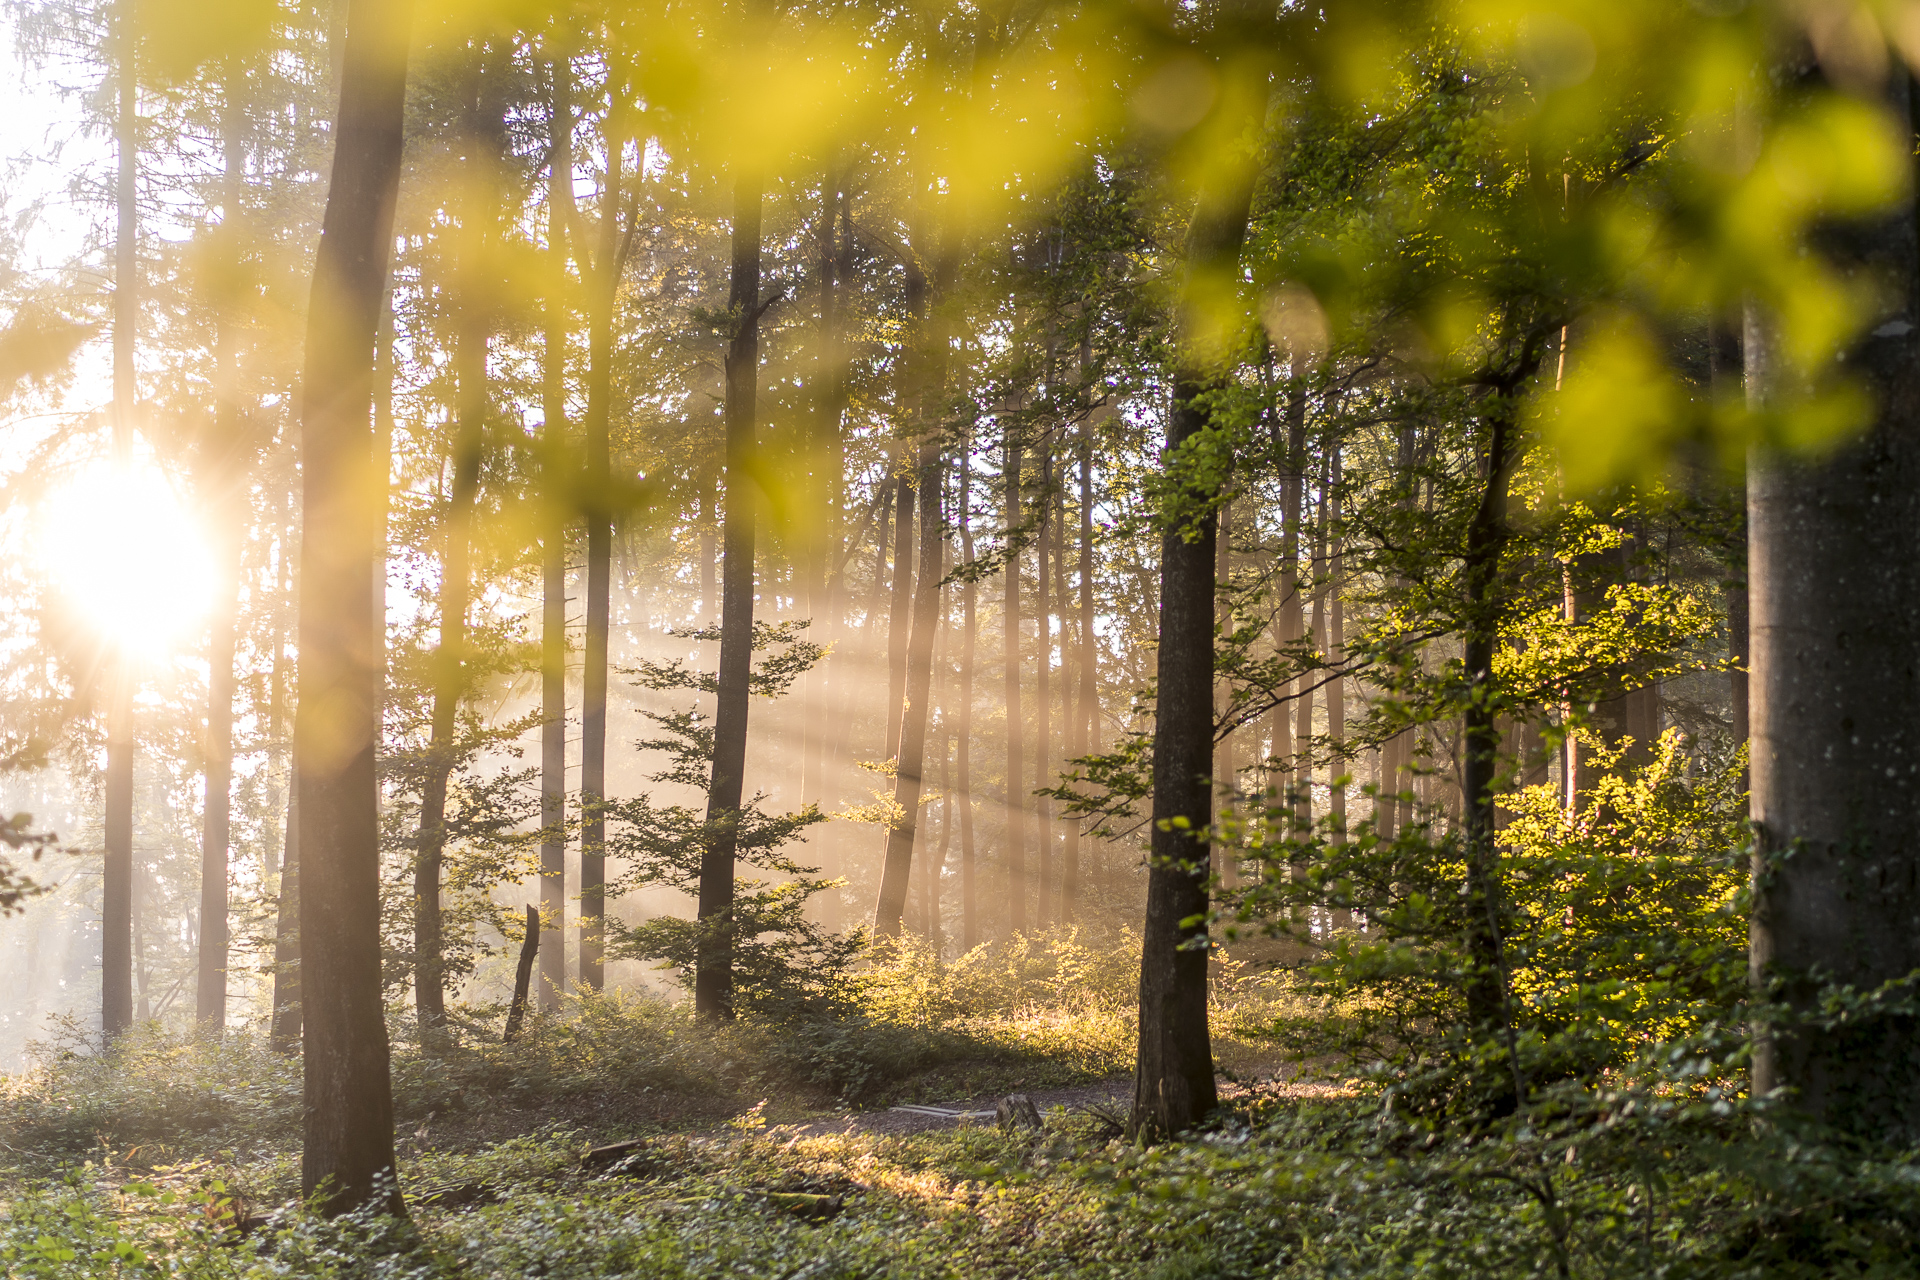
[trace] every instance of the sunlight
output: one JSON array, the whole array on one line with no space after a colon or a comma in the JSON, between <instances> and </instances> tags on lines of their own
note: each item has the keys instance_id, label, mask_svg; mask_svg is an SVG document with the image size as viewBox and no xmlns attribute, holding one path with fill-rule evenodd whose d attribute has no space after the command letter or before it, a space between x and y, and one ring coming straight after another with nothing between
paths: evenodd
<instances>
[{"instance_id":1,"label":"sunlight","mask_svg":"<svg viewBox=\"0 0 1920 1280\"><path fill-rule=\"evenodd\" d=\"M149 463L139 462L124 468L101 462L50 494L38 508L35 556L53 594L99 636L121 652L146 660L158 659L192 637L211 602L216 575L212 554L197 520L180 501L164 475Z\"/></svg>"}]
</instances>

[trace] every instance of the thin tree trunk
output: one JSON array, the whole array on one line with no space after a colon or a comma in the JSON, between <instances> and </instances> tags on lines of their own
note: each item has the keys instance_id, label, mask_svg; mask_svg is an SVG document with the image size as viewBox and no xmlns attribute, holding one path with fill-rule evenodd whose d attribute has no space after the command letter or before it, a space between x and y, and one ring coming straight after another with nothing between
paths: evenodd
<instances>
[{"instance_id":1,"label":"thin tree trunk","mask_svg":"<svg viewBox=\"0 0 1920 1280\"><path fill-rule=\"evenodd\" d=\"M1304 502L1306 460L1304 368L1299 352L1289 353L1290 384L1285 415L1286 434L1283 475L1281 547L1279 561L1281 606L1276 635L1277 647L1283 651L1297 642L1304 632L1299 564ZM1305 677L1284 682L1276 692L1277 701L1270 719L1270 768L1268 786L1274 797L1272 813L1293 819L1297 745L1293 732L1294 690L1306 691Z\"/></svg>"},{"instance_id":2,"label":"thin tree trunk","mask_svg":"<svg viewBox=\"0 0 1920 1280\"><path fill-rule=\"evenodd\" d=\"M977 584L970 573L962 584L963 636L956 728L955 782L960 804L962 924L961 952L969 952L979 943L978 895L971 765L971 731L974 678L978 635ZM957 517L962 562L970 566L975 561L971 525L971 434L966 435L960 444L960 476Z\"/></svg>"},{"instance_id":3,"label":"thin tree trunk","mask_svg":"<svg viewBox=\"0 0 1920 1280\"><path fill-rule=\"evenodd\" d=\"M941 446L931 434L920 443L917 481L920 497L919 561L906 663L906 693L893 801L899 816L885 835L881 884L875 915L875 934L884 937L898 936L911 872L922 791L935 639L940 620L943 534L942 523ZM902 487L903 501L911 491Z\"/></svg>"},{"instance_id":4,"label":"thin tree trunk","mask_svg":"<svg viewBox=\"0 0 1920 1280\"><path fill-rule=\"evenodd\" d=\"M694 987L696 1013L711 1019L733 1016L732 921L738 822L743 793L753 636L755 528L753 483L746 472L755 444L761 257L761 181L758 175L736 175L733 202L730 305L735 326L726 363L726 481L721 641L713 762L698 900L699 937Z\"/></svg>"},{"instance_id":5,"label":"thin tree trunk","mask_svg":"<svg viewBox=\"0 0 1920 1280\"><path fill-rule=\"evenodd\" d=\"M1742 501L1736 543L1730 550L1726 591L1730 693L1731 738L1736 749L1748 746L1750 726L1750 601L1747 580L1746 505ZM1710 323L1708 333L1710 377L1716 399L1731 392L1743 369L1741 337L1718 323ZM1749 770L1742 770L1743 788L1747 782Z\"/></svg>"},{"instance_id":6,"label":"thin tree trunk","mask_svg":"<svg viewBox=\"0 0 1920 1280\"><path fill-rule=\"evenodd\" d=\"M820 276L819 341L814 373L818 399L811 424L813 437L809 452L812 506L821 528L808 534L805 571L806 611L817 642L833 645L840 629L833 571L841 551L844 448L841 439L844 393L844 373L840 339L838 259L835 226L840 202L836 176L830 167L823 181L817 264ZM824 782L825 752L829 737L832 664L823 664L803 677L801 727L801 801L825 805Z\"/></svg>"},{"instance_id":7,"label":"thin tree trunk","mask_svg":"<svg viewBox=\"0 0 1920 1280\"><path fill-rule=\"evenodd\" d=\"M1054 521L1061 542L1054 558L1056 571L1055 594L1061 649L1061 707L1065 762L1084 756L1084 721L1070 672L1072 665L1085 666L1086 654L1077 646L1078 614L1069 590L1068 551L1070 542L1067 531L1065 501L1065 474L1054 495ZM1078 818L1055 819L1061 836L1061 859L1057 921L1061 925L1072 924L1079 887L1081 852L1081 832Z\"/></svg>"},{"instance_id":8,"label":"thin tree trunk","mask_svg":"<svg viewBox=\"0 0 1920 1280\"><path fill-rule=\"evenodd\" d=\"M206 738L205 800L203 809L200 914L196 1007L196 1023L216 1033L223 1031L227 999L228 927L228 876L232 772L232 731L239 575L239 530L225 529L221 601L212 622L209 650L209 697Z\"/></svg>"},{"instance_id":9,"label":"thin tree trunk","mask_svg":"<svg viewBox=\"0 0 1920 1280\"><path fill-rule=\"evenodd\" d=\"M280 869L274 948L273 1002L269 1031L269 1045L276 1052L287 1056L299 1050L302 1038L302 1016L299 929L299 811L296 761L289 771L289 795L285 820L284 850Z\"/></svg>"},{"instance_id":10,"label":"thin tree trunk","mask_svg":"<svg viewBox=\"0 0 1920 1280\"><path fill-rule=\"evenodd\" d=\"M544 538L542 586L542 666L540 907L544 937L538 939L540 979L538 1000L541 1010L554 1011L567 987L565 950L566 766L566 578L567 530L557 521ZM566 401L566 341L573 319L568 303L566 229L573 213L571 66L566 48L557 48L549 56L552 148L548 196L549 293L545 301L542 442L550 490L559 490L567 440Z\"/></svg>"},{"instance_id":11,"label":"thin tree trunk","mask_svg":"<svg viewBox=\"0 0 1920 1280\"><path fill-rule=\"evenodd\" d=\"M915 541L912 523L916 500L913 476L902 473L896 480L895 523L888 635L887 718L882 758L897 759L900 749L900 737L906 685L911 622L914 605L914 582L913 563Z\"/></svg>"},{"instance_id":12,"label":"thin tree trunk","mask_svg":"<svg viewBox=\"0 0 1920 1280\"><path fill-rule=\"evenodd\" d=\"M1294 734L1293 819L1297 829L1304 835L1312 831L1314 822L1313 795L1313 716L1316 688L1315 671L1309 668L1297 680L1299 690L1294 710L1296 723ZM1324 472L1316 505L1316 525L1309 557L1308 575L1313 585L1310 615L1303 616L1304 636L1315 663L1324 662L1326 630L1325 601L1322 567L1324 563L1327 511ZM1303 896L1296 896L1293 917L1296 924L1310 929L1313 916L1312 907ZM1303 885L1311 870L1303 857L1296 856L1289 869L1294 885ZM1299 601L1299 590L1296 586L1295 599Z\"/></svg>"},{"instance_id":13,"label":"thin tree trunk","mask_svg":"<svg viewBox=\"0 0 1920 1280\"><path fill-rule=\"evenodd\" d=\"M541 942L541 914L538 907L527 906L522 945L516 969L515 983L502 1042L513 1043L519 1039L528 1006L529 991L533 969Z\"/></svg>"},{"instance_id":14,"label":"thin tree trunk","mask_svg":"<svg viewBox=\"0 0 1920 1280\"><path fill-rule=\"evenodd\" d=\"M1333 745L1329 769L1332 840L1337 846L1347 843L1347 787L1344 781L1351 763L1344 746L1346 731L1345 698L1345 677L1338 674L1346 661L1342 567L1343 562L1339 489L1342 481L1342 459L1340 441L1330 438L1330 528L1327 661L1333 673L1326 691L1328 734ZM1332 911L1330 923L1334 930L1349 930L1352 926L1352 910L1338 907Z\"/></svg>"},{"instance_id":15,"label":"thin tree trunk","mask_svg":"<svg viewBox=\"0 0 1920 1280\"><path fill-rule=\"evenodd\" d=\"M1214 558L1217 533L1213 488L1190 485L1182 503L1203 513L1167 523L1162 540L1151 840L1146 913L1143 931L1135 1092L1128 1130L1136 1139L1178 1134L1201 1122L1218 1104L1207 1012L1208 833L1212 820ZM1237 279L1251 201L1251 174L1219 193L1205 193L1190 225L1187 250L1192 275ZM1180 353L1167 429L1167 459L1175 465L1185 447L1212 428L1203 400L1217 382L1188 350Z\"/></svg>"},{"instance_id":16,"label":"thin tree trunk","mask_svg":"<svg viewBox=\"0 0 1920 1280\"><path fill-rule=\"evenodd\" d=\"M936 738L939 773L938 784L941 794L940 840L936 854L926 862L926 934L932 954L941 956L943 944L942 931L941 890L945 866L951 851L955 813L954 795L951 784L951 735L949 725L943 710L939 721ZM943 661L942 668L942 685L946 680Z\"/></svg>"},{"instance_id":17,"label":"thin tree trunk","mask_svg":"<svg viewBox=\"0 0 1920 1280\"><path fill-rule=\"evenodd\" d=\"M700 601L697 622L702 627L712 625L716 620L718 541L716 534L718 523L718 503L715 480L710 477L702 495L699 531L700 571Z\"/></svg>"},{"instance_id":18,"label":"thin tree trunk","mask_svg":"<svg viewBox=\"0 0 1920 1280\"><path fill-rule=\"evenodd\" d=\"M377 750L379 673L375 670L369 561L378 548L365 487L370 483L373 357L399 177L410 7L407 3L349 0L333 167L311 293L303 384L303 496L299 629L299 705L296 723L304 1037L304 1112L303 1193L334 1214L367 1205L379 1192L383 1209L398 1215L404 1208L393 1180L393 1120L387 1037L381 999Z\"/></svg>"},{"instance_id":19,"label":"thin tree trunk","mask_svg":"<svg viewBox=\"0 0 1920 1280\"><path fill-rule=\"evenodd\" d=\"M117 652L108 659L107 762L104 783L104 846L102 909L102 1031L109 1039L126 1031L133 1022L133 778L134 750L133 713L134 677L129 658ZM127 470L132 462L138 395L134 359L138 320L138 214L136 176L138 149L136 41L131 22L132 4L124 1L115 8L117 104L116 141L117 153L115 259L113 310L113 462L117 470Z\"/></svg>"},{"instance_id":20,"label":"thin tree trunk","mask_svg":"<svg viewBox=\"0 0 1920 1280\"><path fill-rule=\"evenodd\" d=\"M1237 734L1232 731L1222 732L1220 726L1229 709L1232 690L1230 680L1216 679L1214 687L1215 737L1214 756L1211 773L1215 793L1237 809L1239 803L1238 786ZM1214 574L1216 583L1215 623L1221 643L1234 631L1231 590L1232 564L1231 550L1234 503L1230 500L1221 504L1218 511ZM1238 855L1224 847L1219 851L1216 871L1223 885L1232 886L1238 882Z\"/></svg>"},{"instance_id":21,"label":"thin tree trunk","mask_svg":"<svg viewBox=\"0 0 1920 1280\"><path fill-rule=\"evenodd\" d=\"M1021 688L1020 633L1020 556L1014 541L1022 515L1021 492L1022 450L1009 429L1004 466L1005 518L1009 543L1004 569L1003 648L1005 679L1006 728L1005 810L1006 818L1009 927L1016 934L1028 929L1027 808L1020 769L1025 758Z\"/></svg>"},{"instance_id":22,"label":"thin tree trunk","mask_svg":"<svg viewBox=\"0 0 1920 1280\"><path fill-rule=\"evenodd\" d=\"M244 518L241 490L245 474L246 424L235 386L238 318L230 291L218 298L215 341L216 430L209 461L209 503L216 515L221 554L220 599L210 627L205 793L203 805L200 921L195 1015L197 1024L219 1034L224 1028L227 999L228 926L234 675ZM222 132L224 179L221 237L230 260L237 264L241 253L245 159L240 93L245 78L236 58L228 60L222 92Z\"/></svg>"},{"instance_id":23,"label":"thin tree trunk","mask_svg":"<svg viewBox=\"0 0 1920 1280\"><path fill-rule=\"evenodd\" d=\"M585 426L588 499L586 505L587 594L583 665L581 771L582 830L579 884L580 898L579 983L589 990L600 991L604 983L605 848L605 767L610 619L612 511L608 491L611 481L609 429L614 309L620 271L618 254L624 139L609 132L607 189L601 197L600 242L595 257L593 308L590 322L587 420Z\"/></svg>"},{"instance_id":24,"label":"thin tree trunk","mask_svg":"<svg viewBox=\"0 0 1920 1280\"><path fill-rule=\"evenodd\" d=\"M450 776L458 754L458 709L466 690L467 612L471 595L471 527L478 490L488 406L488 361L492 307L490 283L483 283L484 245L492 239L485 226L494 211L470 200L462 231L467 241L459 288L461 299L454 355L456 417L450 453L451 483L441 531L439 640L430 669L433 693L427 766L422 786L414 872L414 986L416 1015L424 1042L446 1023L441 877L446 841L446 809ZM476 196L493 186L492 160L500 121L486 119L486 52L482 45L474 50L463 94L469 181Z\"/></svg>"},{"instance_id":25,"label":"thin tree trunk","mask_svg":"<svg viewBox=\"0 0 1920 1280\"><path fill-rule=\"evenodd\" d=\"M1101 752L1100 713L1098 686L1098 651L1094 581L1092 455L1092 419L1082 425L1079 443L1079 605L1080 701L1079 722L1082 726L1081 749L1086 756ZM1071 899L1063 904L1063 916L1070 921L1078 907L1079 882L1077 870Z\"/></svg>"},{"instance_id":26,"label":"thin tree trunk","mask_svg":"<svg viewBox=\"0 0 1920 1280\"><path fill-rule=\"evenodd\" d=\"M1055 862L1056 847L1049 801L1037 792L1050 783L1052 628L1050 561L1052 464L1050 447L1042 450L1040 458L1040 497L1035 545L1036 688L1035 693L1032 809L1036 851L1036 889L1033 922L1043 928L1051 918L1051 900L1057 873Z\"/></svg>"},{"instance_id":27,"label":"thin tree trunk","mask_svg":"<svg viewBox=\"0 0 1920 1280\"><path fill-rule=\"evenodd\" d=\"M1496 840L1496 799L1501 738L1493 666L1503 605L1499 584L1500 561L1509 535L1507 520L1511 476L1520 451L1515 443L1517 400L1509 388L1501 390L1483 416L1483 496L1469 529L1462 570L1467 596L1462 639L1466 677L1471 687L1462 721L1462 795L1466 859L1464 951L1470 967L1462 982L1469 1023L1482 1035L1504 1031L1507 1023L1501 916L1504 906ZM1495 1110L1504 1111L1519 1104L1518 1062L1509 1062L1516 1079L1513 1099L1495 1098Z\"/></svg>"}]
</instances>

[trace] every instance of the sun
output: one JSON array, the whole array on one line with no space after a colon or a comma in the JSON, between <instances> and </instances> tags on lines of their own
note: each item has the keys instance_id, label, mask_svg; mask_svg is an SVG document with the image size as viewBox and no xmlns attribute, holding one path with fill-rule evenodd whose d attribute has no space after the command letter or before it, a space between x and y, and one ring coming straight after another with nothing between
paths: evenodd
<instances>
[{"instance_id":1,"label":"sun","mask_svg":"<svg viewBox=\"0 0 1920 1280\"><path fill-rule=\"evenodd\" d=\"M98 463L42 499L36 518L36 559L52 595L100 640L121 653L151 663L192 642L211 605L218 573L203 528L161 472L149 463L135 462L124 465Z\"/></svg>"}]
</instances>

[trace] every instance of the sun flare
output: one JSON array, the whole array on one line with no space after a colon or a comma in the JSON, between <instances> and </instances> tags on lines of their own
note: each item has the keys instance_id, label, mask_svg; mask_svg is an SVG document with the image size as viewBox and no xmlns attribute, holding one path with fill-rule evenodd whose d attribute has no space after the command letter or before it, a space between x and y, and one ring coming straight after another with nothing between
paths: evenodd
<instances>
[{"instance_id":1,"label":"sun flare","mask_svg":"<svg viewBox=\"0 0 1920 1280\"><path fill-rule=\"evenodd\" d=\"M149 661L160 658L191 641L211 602L217 572L199 521L178 497L164 475L150 465L137 463L124 467L102 464L87 470L48 496L38 508L37 558L50 592L99 638L120 651Z\"/></svg>"}]
</instances>

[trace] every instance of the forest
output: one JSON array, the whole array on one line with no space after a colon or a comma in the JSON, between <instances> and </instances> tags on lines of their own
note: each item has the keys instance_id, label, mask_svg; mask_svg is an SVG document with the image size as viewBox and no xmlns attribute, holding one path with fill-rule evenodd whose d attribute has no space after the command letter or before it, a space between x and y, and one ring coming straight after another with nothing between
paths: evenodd
<instances>
[{"instance_id":1,"label":"forest","mask_svg":"<svg viewBox=\"0 0 1920 1280\"><path fill-rule=\"evenodd\" d=\"M0 1117L0 1269L17 1277L1741 1277L1920 1276L1920 842L1920 685L1920 6L1909 0L467 0L5 0L0 143Z\"/></svg>"}]
</instances>

